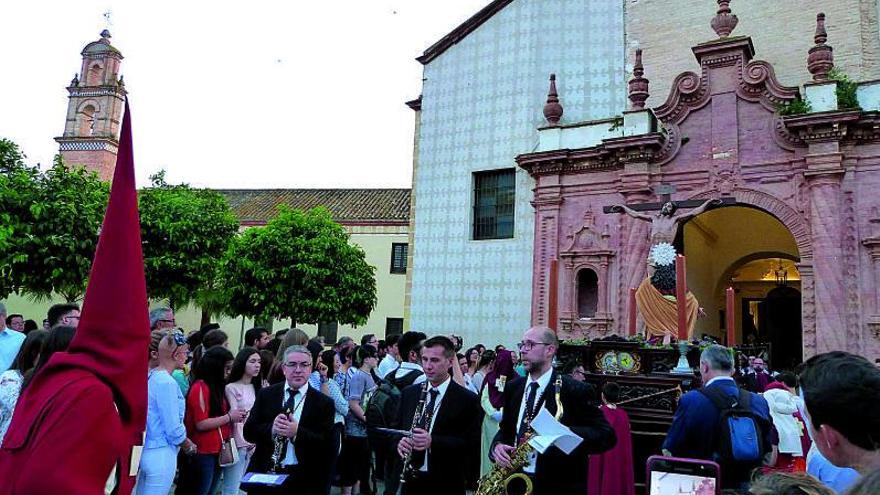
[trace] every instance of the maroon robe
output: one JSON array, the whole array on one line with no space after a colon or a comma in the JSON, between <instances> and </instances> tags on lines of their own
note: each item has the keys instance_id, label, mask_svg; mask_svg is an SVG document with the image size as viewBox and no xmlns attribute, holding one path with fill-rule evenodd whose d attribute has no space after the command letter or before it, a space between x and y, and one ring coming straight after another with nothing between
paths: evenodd
<instances>
[{"instance_id":1,"label":"maroon robe","mask_svg":"<svg viewBox=\"0 0 880 495\"><path fill-rule=\"evenodd\" d=\"M56 353L23 391L0 452L0 495L46 495L55 493L69 495L102 495L112 470L116 467L115 494L129 495L136 479L129 475L132 447L141 443L146 421L148 348L150 337L146 292L132 154L130 114L126 99L119 151L110 197L90 274L79 326L67 351Z\"/></svg>"},{"instance_id":2,"label":"maroon robe","mask_svg":"<svg viewBox=\"0 0 880 495\"><path fill-rule=\"evenodd\" d=\"M612 409L602 404L601 409L606 419L614 430L617 438L617 443L612 449L600 454L590 455L588 474L588 495L604 495L608 494L621 495L635 495L632 444L630 423L627 413L621 408Z\"/></svg>"}]
</instances>

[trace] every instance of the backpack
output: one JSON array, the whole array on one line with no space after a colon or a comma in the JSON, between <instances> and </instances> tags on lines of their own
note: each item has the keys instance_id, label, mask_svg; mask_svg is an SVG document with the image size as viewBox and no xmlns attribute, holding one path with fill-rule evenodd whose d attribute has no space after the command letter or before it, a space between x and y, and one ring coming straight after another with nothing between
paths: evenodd
<instances>
[{"instance_id":1,"label":"backpack","mask_svg":"<svg viewBox=\"0 0 880 495\"><path fill-rule=\"evenodd\" d=\"M413 370L399 378L396 377L399 366L387 375L385 380L372 392L364 412L368 429L372 430L378 427L391 428L395 427L399 411L401 398L401 391L408 386L413 384L418 377L422 375L421 370Z\"/></svg>"},{"instance_id":2,"label":"backpack","mask_svg":"<svg viewBox=\"0 0 880 495\"><path fill-rule=\"evenodd\" d=\"M708 389L705 388L698 390L711 401L719 411L719 428L716 445L714 447L714 460L722 466L732 466L759 465L765 455L769 450L765 441L763 425L765 421L754 413L750 408L751 394L747 391L738 388L738 397L727 396L720 388Z\"/></svg>"}]
</instances>

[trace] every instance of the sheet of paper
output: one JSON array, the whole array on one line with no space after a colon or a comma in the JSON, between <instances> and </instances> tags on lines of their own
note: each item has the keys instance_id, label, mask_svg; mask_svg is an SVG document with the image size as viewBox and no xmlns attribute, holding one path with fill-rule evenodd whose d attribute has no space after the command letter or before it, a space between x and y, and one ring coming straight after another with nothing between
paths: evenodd
<instances>
[{"instance_id":1,"label":"sheet of paper","mask_svg":"<svg viewBox=\"0 0 880 495\"><path fill-rule=\"evenodd\" d=\"M134 477L138 475L139 467L143 451L143 445L134 445L132 449L130 464L129 476Z\"/></svg>"},{"instance_id":2,"label":"sheet of paper","mask_svg":"<svg viewBox=\"0 0 880 495\"><path fill-rule=\"evenodd\" d=\"M249 473L246 481L250 483L257 484L276 485L281 483L288 475L279 474Z\"/></svg>"},{"instance_id":3,"label":"sheet of paper","mask_svg":"<svg viewBox=\"0 0 880 495\"><path fill-rule=\"evenodd\" d=\"M530 443L538 452L543 454L549 447L554 446L560 449L566 454L570 454L573 450L579 446L583 439L574 433L567 427L558 422L546 409L542 408L537 416L532 420L531 426L537 435L531 439Z\"/></svg>"}]
</instances>

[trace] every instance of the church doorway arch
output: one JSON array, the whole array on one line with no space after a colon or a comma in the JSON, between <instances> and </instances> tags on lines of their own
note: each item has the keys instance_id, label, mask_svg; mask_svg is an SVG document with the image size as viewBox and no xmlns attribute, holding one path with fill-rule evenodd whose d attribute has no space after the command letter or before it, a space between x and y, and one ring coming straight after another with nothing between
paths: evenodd
<instances>
[{"instance_id":1,"label":"church doorway arch","mask_svg":"<svg viewBox=\"0 0 880 495\"><path fill-rule=\"evenodd\" d=\"M723 341L726 333L725 294L726 287L734 287L736 296L735 313L735 333L737 343L757 342L771 347L771 366L778 357L780 367L803 358L803 328L801 316L801 254L798 240L789 228L774 215L761 208L749 205L738 204L714 209L693 218L680 227L677 241L678 249L688 257L688 286L697 298L705 316L697 320L695 336L706 334Z\"/></svg>"}]
</instances>

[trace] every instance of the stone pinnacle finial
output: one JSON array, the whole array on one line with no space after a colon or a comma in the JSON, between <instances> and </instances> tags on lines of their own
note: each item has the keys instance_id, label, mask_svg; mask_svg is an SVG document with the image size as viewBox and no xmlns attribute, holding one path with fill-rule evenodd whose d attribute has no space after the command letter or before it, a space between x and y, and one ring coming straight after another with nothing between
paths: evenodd
<instances>
[{"instance_id":1,"label":"stone pinnacle finial","mask_svg":"<svg viewBox=\"0 0 880 495\"><path fill-rule=\"evenodd\" d=\"M628 82L629 88L628 97L631 102L631 110L640 110L645 108L645 103L649 96L649 80L644 77L644 68L642 62L642 48L637 48L635 52L635 63L633 69L633 78Z\"/></svg>"},{"instance_id":2,"label":"stone pinnacle finial","mask_svg":"<svg viewBox=\"0 0 880 495\"><path fill-rule=\"evenodd\" d=\"M717 0L718 8L716 15L712 20L710 24L713 29L720 38L724 38L728 37L738 24L738 17L731 13L730 4L731 0Z\"/></svg>"},{"instance_id":3,"label":"stone pinnacle finial","mask_svg":"<svg viewBox=\"0 0 880 495\"><path fill-rule=\"evenodd\" d=\"M108 39L108 40L112 37L109 31L110 30L104 29L100 34L101 38Z\"/></svg>"},{"instance_id":4,"label":"stone pinnacle finial","mask_svg":"<svg viewBox=\"0 0 880 495\"><path fill-rule=\"evenodd\" d=\"M546 119L551 126L557 126L564 112L562 105L560 103L556 86L556 74L550 74L550 86L547 101L544 107L543 113Z\"/></svg>"},{"instance_id":5,"label":"stone pinnacle finial","mask_svg":"<svg viewBox=\"0 0 880 495\"><path fill-rule=\"evenodd\" d=\"M833 48L826 44L828 36L825 26L825 14L820 12L817 16L817 25L814 37L815 45L808 51L808 70L813 76L813 81L824 81L828 79L828 73L834 68L833 57Z\"/></svg>"},{"instance_id":6,"label":"stone pinnacle finial","mask_svg":"<svg viewBox=\"0 0 880 495\"><path fill-rule=\"evenodd\" d=\"M817 14L817 24L816 31L814 37L814 43L819 44L825 44L828 38L826 29L825 24L825 14L821 12Z\"/></svg>"}]
</instances>

